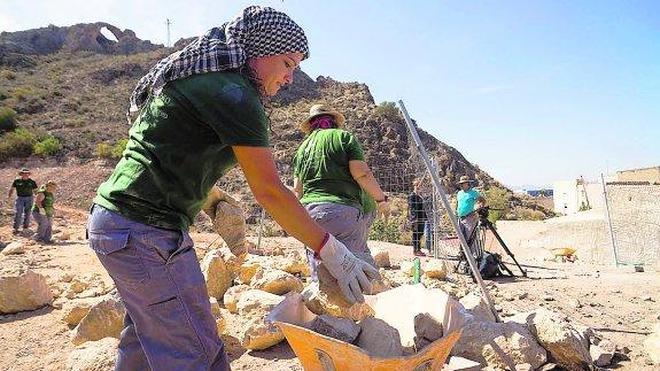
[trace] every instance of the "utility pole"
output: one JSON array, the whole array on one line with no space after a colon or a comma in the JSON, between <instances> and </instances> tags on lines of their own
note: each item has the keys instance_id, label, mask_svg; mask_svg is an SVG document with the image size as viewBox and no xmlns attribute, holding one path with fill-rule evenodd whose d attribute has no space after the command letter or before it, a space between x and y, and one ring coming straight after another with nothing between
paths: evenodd
<instances>
[{"instance_id":1,"label":"utility pole","mask_svg":"<svg viewBox=\"0 0 660 371\"><path fill-rule=\"evenodd\" d=\"M171 47L170 30L170 26L172 23L169 18L166 19L167 31L167 42L166 46L169 47Z\"/></svg>"}]
</instances>

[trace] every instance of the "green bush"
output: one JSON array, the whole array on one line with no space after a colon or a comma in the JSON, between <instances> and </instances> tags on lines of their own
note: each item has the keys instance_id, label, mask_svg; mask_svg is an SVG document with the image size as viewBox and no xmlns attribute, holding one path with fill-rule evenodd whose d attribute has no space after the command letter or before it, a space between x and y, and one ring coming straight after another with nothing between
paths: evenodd
<instances>
[{"instance_id":1,"label":"green bush","mask_svg":"<svg viewBox=\"0 0 660 371\"><path fill-rule=\"evenodd\" d=\"M38 142L36 136L25 128L18 128L14 131L5 133L0 139L0 161L4 161L12 157L29 157L32 153L34 144Z\"/></svg>"},{"instance_id":2,"label":"green bush","mask_svg":"<svg viewBox=\"0 0 660 371\"><path fill-rule=\"evenodd\" d=\"M16 112L12 109L8 107L0 107L0 133L14 130L16 127Z\"/></svg>"},{"instance_id":3,"label":"green bush","mask_svg":"<svg viewBox=\"0 0 660 371\"><path fill-rule=\"evenodd\" d=\"M375 113L380 116L393 121L399 119L399 110L394 102L385 101L379 104L375 109Z\"/></svg>"},{"instance_id":4,"label":"green bush","mask_svg":"<svg viewBox=\"0 0 660 371\"><path fill-rule=\"evenodd\" d=\"M120 159L125 148L128 142L128 139L119 139L115 144L112 149L112 157L116 159Z\"/></svg>"},{"instance_id":5,"label":"green bush","mask_svg":"<svg viewBox=\"0 0 660 371\"><path fill-rule=\"evenodd\" d=\"M492 187L485 191L484 198L485 198L490 209L489 215L488 219L493 223L505 216L509 212L510 208L510 204L509 202L510 196L509 192L505 189L497 187Z\"/></svg>"},{"instance_id":6,"label":"green bush","mask_svg":"<svg viewBox=\"0 0 660 371\"><path fill-rule=\"evenodd\" d=\"M382 219L376 219L373 224L369 234L369 239L374 240L395 243L400 243L401 238L401 234L398 223L393 222Z\"/></svg>"},{"instance_id":7,"label":"green bush","mask_svg":"<svg viewBox=\"0 0 660 371\"><path fill-rule=\"evenodd\" d=\"M114 146L107 143L99 143L96 148L96 153L98 157L105 159L120 159L128 141L128 139L120 139L115 142Z\"/></svg>"},{"instance_id":8,"label":"green bush","mask_svg":"<svg viewBox=\"0 0 660 371\"><path fill-rule=\"evenodd\" d=\"M52 156L61 151L62 147L61 143L55 136L48 135L42 139L38 142L34 144L33 150L34 154L38 155L43 157Z\"/></svg>"}]
</instances>

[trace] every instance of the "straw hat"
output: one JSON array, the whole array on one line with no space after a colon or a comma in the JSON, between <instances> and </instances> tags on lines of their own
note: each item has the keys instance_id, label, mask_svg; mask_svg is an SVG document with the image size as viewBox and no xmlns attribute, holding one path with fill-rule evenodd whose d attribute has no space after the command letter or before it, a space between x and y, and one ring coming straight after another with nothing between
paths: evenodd
<instances>
[{"instance_id":1,"label":"straw hat","mask_svg":"<svg viewBox=\"0 0 660 371\"><path fill-rule=\"evenodd\" d=\"M29 174L32 172L27 168L22 168L19 172L18 174L20 175L21 174Z\"/></svg>"},{"instance_id":2,"label":"straw hat","mask_svg":"<svg viewBox=\"0 0 660 371\"><path fill-rule=\"evenodd\" d=\"M338 128L344 128L345 119L342 114L323 104L314 104L310 109L308 117L300 123L300 128L306 135L311 131L310 122L313 118L322 115L329 115L333 116L335 122Z\"/></svg>"},{"instance_id":3,"label":"straw hat","mask_svg":"<svg viewBox=\"0 0 660 371\"><path fill-rule=\"evenodd\" d=\"M465 183L471 183L474 181L468 177L470 176L465 175L463 176L461 176L458 183L459 185Z\"/></svg>"}]
</instances>

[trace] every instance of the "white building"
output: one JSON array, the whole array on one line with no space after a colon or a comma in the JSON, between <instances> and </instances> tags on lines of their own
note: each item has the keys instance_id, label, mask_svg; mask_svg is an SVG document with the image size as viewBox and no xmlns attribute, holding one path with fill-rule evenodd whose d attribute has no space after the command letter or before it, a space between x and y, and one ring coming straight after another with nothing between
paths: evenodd
<instances>
[{"instance_id":1,"label":"white building","mask_svg":"<svg viewBox=\"0 0 660 371\"><path fill-rule=\"evenodd\" d=\"M583 210L592 209L600 209L604 208L604 201L602 191L602 186L600 182L592 181L586 181L581 178L572 180L553 182L553 200L555 213L566 215L573 214ZM608 182L610 179L606 179Z\"/></svg>"}]
</instances>

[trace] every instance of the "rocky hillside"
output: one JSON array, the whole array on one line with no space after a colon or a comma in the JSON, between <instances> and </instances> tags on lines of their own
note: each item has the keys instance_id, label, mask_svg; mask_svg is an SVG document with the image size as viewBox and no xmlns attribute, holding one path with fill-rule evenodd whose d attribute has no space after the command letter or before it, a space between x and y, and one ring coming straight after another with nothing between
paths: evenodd
<instances>
[{"instance_id":1,"label":"rocky hillside","mask_svg":"<svg viewBox=\"0 0 660 371\"><path fill-rule=\"evenodd\" d=\"M49 133L60 141L62 148L56 155L60 160L75 158L85 161L99 156L99 143L112 145L126 136L128 128L124 113L129 95L137 80L158 60L175 50L139 40L131 30L121 31L112 25L101 23L81 24L69 27L49 27L0 35L0 105L16 110L18 125L36 133ZM311 78L302 71L296 71L294 84L266 103L271 121L272 141L278 163L285 179L289 173L292 155L303 137L296 124L305 117L310 105L321 102L331 105L346 114L348 129L356 133L364 147L368 161L387 189L393 192L407 192L413 179L424 174L421 162L412 146L405 123L394 107L387 104L377 105L366 84L338 82L328 77ZM461 153L420 129L420 137L437 162L439 171L447 187L453 191L455 183L461 175L469 175L477 179L484 188L504 187L489 175L465 159ZM231 174L223 185L230 190L242 190L246 188L239 174ZM114 33L119 42L109 40L99 31L104 27ZM174 47L183 47L183 40Z\"/></svg>"}]
</instances>

